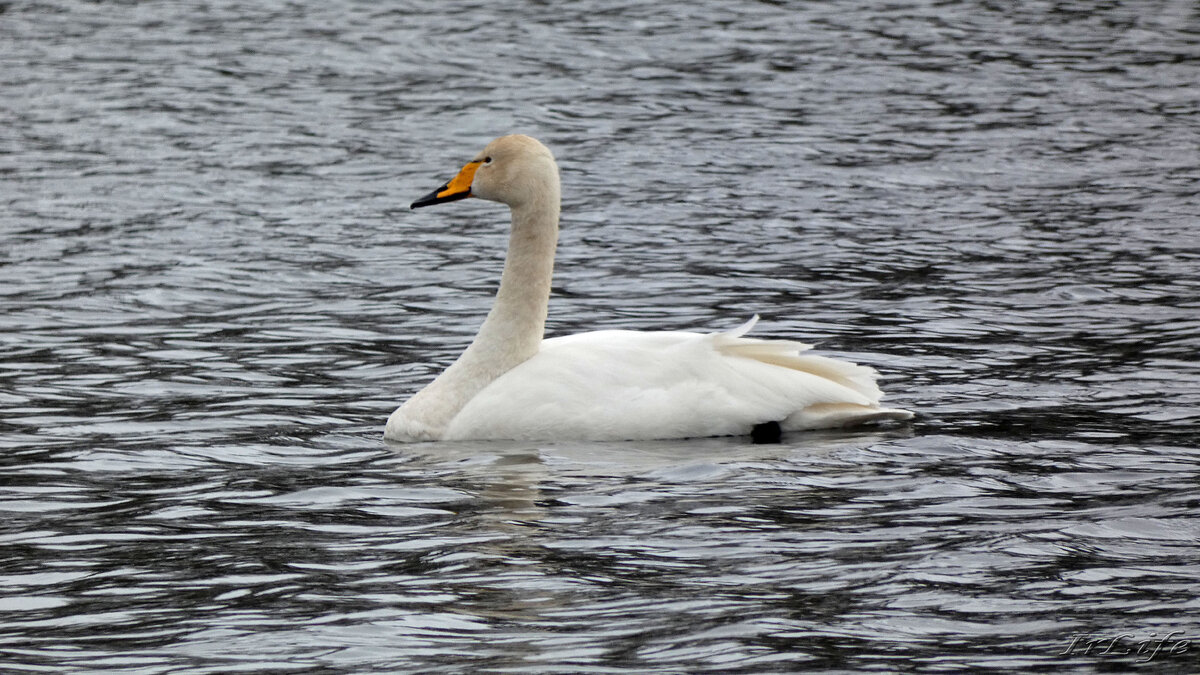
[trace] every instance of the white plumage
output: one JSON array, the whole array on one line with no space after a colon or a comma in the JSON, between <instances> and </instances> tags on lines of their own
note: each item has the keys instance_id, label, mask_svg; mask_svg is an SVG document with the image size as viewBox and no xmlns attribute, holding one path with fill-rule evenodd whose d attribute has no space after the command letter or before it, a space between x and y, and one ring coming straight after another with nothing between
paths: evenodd
<instances>
[{"instance_id":1,"label":"white plumage","mask_svg":"<svg viewBox=\"0 0 1200 675\"><path fill-rule=\"evenodd\" d=\"M908 411L878 407L881 394L871 368L804 353L810 346L795 342L746 338L758 317L725 333L598 331L542 340L559 214L558 170L547 148L527 136L506 136L493 141L449 183L414 203L414 207L474 196L505 202L513 209L513 233L496 303L472 345L443 374L392 414L384 435L399 441L494 439L634 440L749 434L756 425L777 421L783 430L841 427L884 419L910 419Z\"/></svg>"}]
</instances>

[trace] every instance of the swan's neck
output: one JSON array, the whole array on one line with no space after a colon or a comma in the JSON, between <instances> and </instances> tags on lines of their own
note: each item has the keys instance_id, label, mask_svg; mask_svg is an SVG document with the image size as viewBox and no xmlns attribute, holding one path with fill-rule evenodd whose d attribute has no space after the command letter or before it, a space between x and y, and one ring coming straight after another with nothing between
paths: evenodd
<instances>
[{"instance_id":1,"label":"swan's neck","mask_svg":"<svg viewBox=\"0 0 1200 675\"><path fill-rule=\"evenodd\" d=\"M537 353L544 334L558 232L559 205L557 191L512 208L512 227L508 252L495 303L476 337L459 361L470 359L483 370L493 374L493 379Z\"/></svg>"},{"instance_id":2,"label":"swan's neck","mask_svg":"<svg viewBox=\"0 0 1200 675\"><path fill-rule=\"evenodd\" d=\"M512 226L508 253L495 303L475 338L458 360L401 408L405 418L419 421L422 435L437 439L457 413L480 391L497 378L536 354L540 349L547 312L558 231L560 196L556 171L551 180L534 192L537 196L512 207Z\"/></svg>"}]
</instances>

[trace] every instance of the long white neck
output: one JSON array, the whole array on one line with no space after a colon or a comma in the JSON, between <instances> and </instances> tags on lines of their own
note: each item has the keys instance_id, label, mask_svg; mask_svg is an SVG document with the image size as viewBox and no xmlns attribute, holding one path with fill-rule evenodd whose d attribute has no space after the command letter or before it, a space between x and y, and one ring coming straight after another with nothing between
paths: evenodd
<instances>
[{"instance_id":1,"label":"long white neck","mask_svg":"<svg viewBox=\"0 0 1200 675\"><path fill-rule=\"evenodd\" d=\"M493 374L489 381L536 354L543 338L551 285L555 250L558 236L559 200L558 190L550 194L543 194L528 202L512 207L512 227L508 252L495 303L474 340L457 362L468 362L481 372Z\"/></svg>"},{"instance_id":2,"label":"long white neck","mask_svg":"<svg viewBox=\"0 0 1200 675\"><path fill-rule=\"evenodd\" d=\"M481 390L497 378L536 354L542 342L550 292L560 212L560 188L556 170L531 191L529 199L512 205L512 227L508 251L500 285L494 305L472 343L451 366L403 406L409 418L421 420L432 436L437 437L458 412Z\"/></svg>"}]
</instances>

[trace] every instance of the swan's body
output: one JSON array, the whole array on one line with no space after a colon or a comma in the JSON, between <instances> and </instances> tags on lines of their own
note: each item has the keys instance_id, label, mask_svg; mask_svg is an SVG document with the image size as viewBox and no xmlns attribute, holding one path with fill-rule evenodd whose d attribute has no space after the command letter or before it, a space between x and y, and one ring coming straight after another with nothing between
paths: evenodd
<instances>
[{"instance_id":1,"label":"swan's body","mask_svg":"<svg viewBox=\"0 0 1200 675\"><path fill-rule=\"evenodd\" d=\"M516 135L497 138L450 182L412 205L416 207L473 196L507 203L512 210L512 235L497 300L475 339L454 364L390 416L384 436L397 441L491 439L631 440L750 434L757 425L775 422L784 430L840 427L884 419L908 419L911 412L879 407L880 393L872 368L801 353L809 347L799 343L745 338L754 320L728 333L600 331L543 340L559 217L560 190L557 166L549 150L532 138Z\"/></svg>"}]
</instances>

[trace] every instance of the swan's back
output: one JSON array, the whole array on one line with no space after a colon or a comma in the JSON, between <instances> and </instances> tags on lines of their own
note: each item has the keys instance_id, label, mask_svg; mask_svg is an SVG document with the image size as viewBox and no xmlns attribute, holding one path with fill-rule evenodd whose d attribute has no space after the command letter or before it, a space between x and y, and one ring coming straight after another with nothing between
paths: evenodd
<instances>
[{"instance_id":1,"label":"swan's back","mask_svg":"<svg viewBox=\"0 0 1200 675\"><path fill-rule=\"evenodd\" d=\"M799 353L809 346L793 342L743 338L753 321L730 333L598 331L544 340L538 354L504 374L478 393L450 423L443 438L626 440L749 434L758 423L779 422L784 429L821 428L855 423L883 417L904 418L908 413L878 408L880 394L872 368Z\"/></svg>"}]
</instances>

